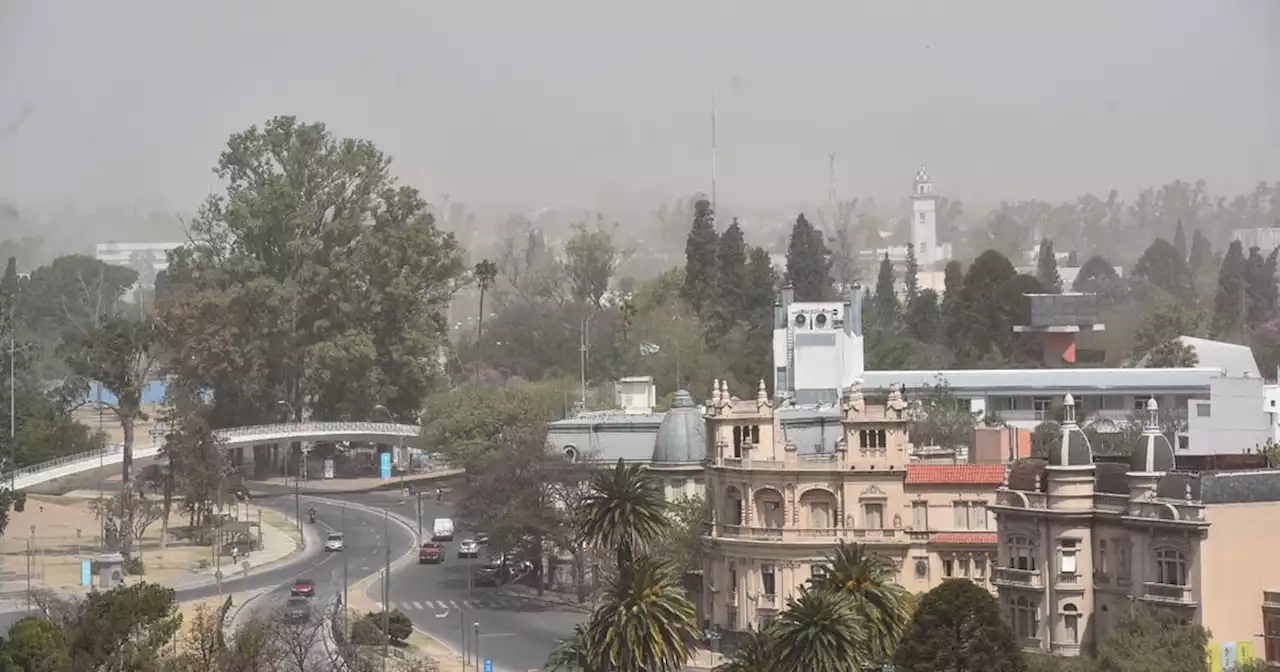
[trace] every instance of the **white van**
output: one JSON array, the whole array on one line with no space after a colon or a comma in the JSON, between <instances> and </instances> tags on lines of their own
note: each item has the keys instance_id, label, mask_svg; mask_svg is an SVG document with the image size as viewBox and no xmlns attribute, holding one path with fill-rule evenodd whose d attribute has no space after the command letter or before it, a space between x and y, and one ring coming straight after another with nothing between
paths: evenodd
<instances>
[{"instance_id":1,"label":"white van","mask_svg":"<svg viewBox=\"0 0 1280 672\"><path fill-rule=\"evenodd\" d=\"M451 518L438 518L434 520L432 541L452 541L454 537L454 524Z\"/></svg>"}]
</instances>

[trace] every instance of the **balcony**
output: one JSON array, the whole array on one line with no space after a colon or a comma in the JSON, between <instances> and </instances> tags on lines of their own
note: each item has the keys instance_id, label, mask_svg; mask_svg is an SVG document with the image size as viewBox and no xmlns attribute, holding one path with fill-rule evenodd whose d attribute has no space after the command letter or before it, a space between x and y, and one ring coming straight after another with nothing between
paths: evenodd
<instances>
[{"instance_id":1,"label":"balcony","mask_svg":"<svg viewBox=\"0 0 1280 672\"><path fill-rule=\"evenodd\" d=\"M1096 493L1094 497L1095 501L1095 508L1099 511L1111 513L1124 514L1128 506L1128 495L1105 493Z\"/></svg>"},{"instance_id":2,"label":"balcony","mask_svg":"<svg viewBox=\"0 0 1280 672\"><path fill-rule=\"evenodd\" d=\"M1194 606L1196 603L1190 586L1183 586L1150 582L1143 583L1144 593L1141 599L1162 604L1168 604Z\"/></svg>"},{"instance_id":3,"label":"balcony","mask_svg":"<svg viewBox=\"0 0 1280 672\"><path fill-rule=\"evenodd\" d=\"M778 604L777 594L762 594L759 595L757 608L764 609L776 609Z\"/></svg>"},{"instance_id":4,"label":"balcony","mask_svg":"<svg viewBox=\"0 0 1280 672\"><path fill-rule=\"evenodd\" d=\"M1018 637L1018 644L1022 649L1037 652L1041 651L1041 643L1039 638L1031 637Z\"/></svg>"},{"instance_id":5,"label":"balcony","mask_svg":"<svg viewBox=\"0 0 1280 672\"><path fill-rule=\"evenodd\" d=\"M1011 490L997 490L996 505L1014 508L1046 509L1048 496L1044 493L1038 492Z\"/></svg>"},{"instance_id":6,"label":"balcony","mask_svg":"<svg viewBox=\"0 0 1280 672\"><path fill-rule=\"evenodd\" d=\"M718 525L715 536L719 538L782 542L833 544L838 540L857 541L861 543L876 543L907 544L909 531L897 529L802 528L786 527L759 527L739 525Z\"/></svg>"},{"instance_id":7,"label":"balcony","mask_svg":"<svg viewBox=\"0 0 1280 672\"><path fill-rule=\"evenodd\" d=\"M1001 586L1038 589L1042 587L1040 571L1036 570L1026 570L1009 567L998 567L993 570L992 583Z\"/></svg>"},{"instance_id":8,"label":"balcony","mask_svg":"<svg viewBox=\"0 0 1280 672\"><path fill-rule=\"evenodd\" d=\"M850 468L843 452L811 454L800 455L789 454L786 459L778 459L741 457L718 457L712 462L712 466L734 469L765 471L811 470L820 471L845 470Z\"/></svg>"},{"instance_id":9,"label":"balcony","mask_svg":"<svg viewBox=\"0 0 1280 672\"><path fill-rule=\"evenodd\" d=\"M1073 573L1060 572L1055 579L1055 587L1060 590L1084 590L1085 584L1081 579L1080 575Z\"/></svg>"}]
</instances>

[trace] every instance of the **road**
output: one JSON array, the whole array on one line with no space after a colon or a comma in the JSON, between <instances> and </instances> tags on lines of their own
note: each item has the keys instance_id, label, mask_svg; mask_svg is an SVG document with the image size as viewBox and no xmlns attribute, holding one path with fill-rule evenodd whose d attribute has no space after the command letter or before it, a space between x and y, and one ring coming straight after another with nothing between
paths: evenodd
<instances>
[{"instance_id":1,"label":"road","mask_svg":"<svg viewBox=\"0 0 1280 672\"><path fill-rule=\"evenodd\" d=\"M392 607L402 610L419 629L457 649L475 651L474 624L479 623L480 659L493 659L495 670L523 671L542 667L558 639L570 636L574 626L587 618L584 612L573 608L547 604L537 600L500 593L498 589L486 587L468 588L469 571L484 560L461 560L456 556L458 542L469 535L467 530L459 530L454 542L446 544L447 554L445 562L439 565L410 565L392 573ZM347 500L378 507L387 506L389 510L411 520L417 519L415 499L393 492L335 495L333 499ZM454 516L450 502L438 503L430 496L423 498L423 532L429 536L433 518ZM369 592L375 598L382 593L379 585Z\"/></svg>"}]
</instances>

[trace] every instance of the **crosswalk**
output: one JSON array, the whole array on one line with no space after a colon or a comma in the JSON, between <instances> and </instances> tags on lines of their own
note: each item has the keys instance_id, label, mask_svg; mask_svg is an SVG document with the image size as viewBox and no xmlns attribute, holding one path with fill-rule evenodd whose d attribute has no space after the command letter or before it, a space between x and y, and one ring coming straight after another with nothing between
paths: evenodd
<instances>
[{"instance_id":1,"label":"crosswalk","mask_svg":"<svg viewBox=\"0 0 1280 672\"><path fill-rule=\"evenodd\" d=\"M391 608L407 612L411 611L434 612L456 611L461 609L472 610L499 610L528 604L528 601L515 597L494 597L479 599L423 600L400 600L390 602ZM377 605L380 610L383 606L378 601Z\"/></svg>"}]
</instances>

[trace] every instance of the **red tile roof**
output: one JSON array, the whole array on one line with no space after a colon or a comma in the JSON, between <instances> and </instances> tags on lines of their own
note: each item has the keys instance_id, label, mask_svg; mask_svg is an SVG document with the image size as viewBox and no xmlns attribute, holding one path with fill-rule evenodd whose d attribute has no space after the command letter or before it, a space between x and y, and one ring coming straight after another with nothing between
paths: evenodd
<instances>
[{"instance_id":1,"label":"red tile roof","mask_svg":"<svg viewBox=\"0 0 1280 672\"><path fill-rule=\"evenodd\" d=\"M937 544L976 545L993 545L997 543L997 533L991 532L942 532L931 534L930 543Z\"/></svg>"},{"instance_id":2,"label":"red tile roof","mask_svg":"<svg viewBox=\"0 0 1280 672\"><path fill-rule=\"evenodd\" d=\"M1002 484L1005 474L1006 464L964 464L956 465L934 464L906 465L907 473L905 481L906 485L985 485L996 486Z\"/></svg>"}]
</instances>

